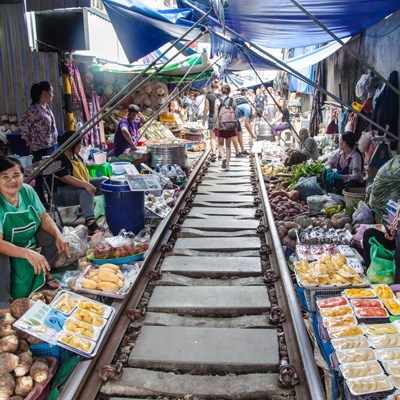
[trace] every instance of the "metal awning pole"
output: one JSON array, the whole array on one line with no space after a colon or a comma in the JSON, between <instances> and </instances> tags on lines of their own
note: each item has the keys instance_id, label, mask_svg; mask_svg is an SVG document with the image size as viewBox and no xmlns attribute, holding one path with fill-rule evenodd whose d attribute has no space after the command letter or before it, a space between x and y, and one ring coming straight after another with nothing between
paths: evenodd
<instances>
[{"instance_id":1,"label":"metal awning pole","mask_svg":"<svg viewBox=\"0 0 400 400\"><path fill-rule=\"evenodd\" d=\"M225 27L226 31L248 43L259 52L265 55L272 60L277 64L282 67L283 71L289 72L295 76L299 79L332 98L339 103L361 117L363 119L379 130L385 133L390 137L399 142L400 142L400 138L399 138L390 132L385 128L381 126L360 112L356 110L350 105L346 103L342 100L327 90L322 87L318 84L309 79L268 52L264 49L250 42L244 37L234 31L228 27ZM203 14L206 13L186 0L181 0L186 4L198 12ZM208 17L217 23L218 21L211 17Z\"/></svg>"},{"instance_id":2,"label":"metal awning pole","mask_svg":"<svg viewBox=\"0 0 400 400\"><path fill-rule=\"evenodd\" d=\"M25 182L29 182L36 177L51 164L61 156L64 152L82 139L85 134L89 131L102 119L109 114L122 102L126 99L134 92L140 88L146 82L159 72L174 59L207 32L205 28L192 40L161 66L157 67L156 63L164 57L171 49L200 24L211 14L212 10L211 9L206 13L180 37L177 39L161 54L138 75L127 84L79 129L75 133L75 134L56 150L51 156L51 157L36 169L26 178ZM129 91L126 95L119 99L119 93L120 93L127 89L146 74L146 73L154 67L155 71L139 84ZM112 107L110 109L106 110L108 107ZM112 105L115 101L116 103Z\"/></svg>"},{"instance_id":3,"label":"metal awning pole","mask_svg":"<svg viewBox=\"0 0 400 400\"><path fill-rule=\"evenodd\" d=\"M397 94L400 95L400 90L392 84L378 72L376 71L374 67L353 50L349 45L344 42L337 36L327 27L312 14L300 4L295 0L289 0L311 19L321 28L331 36L335 40L342 45L344 49L354 57L361 63L365 65L369 70L389 87Z\"/></svg>"}]
</instances>

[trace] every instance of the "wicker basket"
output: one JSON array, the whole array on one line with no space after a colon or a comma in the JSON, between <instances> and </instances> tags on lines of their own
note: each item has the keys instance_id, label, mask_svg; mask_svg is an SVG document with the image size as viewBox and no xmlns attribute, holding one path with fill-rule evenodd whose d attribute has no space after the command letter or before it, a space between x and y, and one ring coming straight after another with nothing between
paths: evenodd
<instances>
[{"instance_id":1,"label":"wicker basket","mask_svg":"<svg viewBox=\"0 0 400 400\"><path fill-rule=\"evenodd\" d=\"M351 207L358 203L358 202L363 200L365 199L365 195L366 193L365 188L359 188L355 187L357 188L350 188L343 190L344 199L346 207Z\"/></svg>"}]
</instances>

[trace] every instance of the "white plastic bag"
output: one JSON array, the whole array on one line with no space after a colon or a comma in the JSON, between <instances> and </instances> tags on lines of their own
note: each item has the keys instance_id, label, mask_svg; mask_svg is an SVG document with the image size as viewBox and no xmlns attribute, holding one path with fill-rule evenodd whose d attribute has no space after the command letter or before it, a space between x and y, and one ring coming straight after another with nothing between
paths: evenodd
<instances>
[{"instance_id":1,"label":"white plastic bag","mask_svg":"<svg viewBox=\"0 0 400 400\"><path fill-rule=\"evenodd\" d=\"M373 224L375 219L372 211L366 203L362 201L360 201L358 207L352 216L354 225L355 224Z\"/></svg>"}]
</instances>

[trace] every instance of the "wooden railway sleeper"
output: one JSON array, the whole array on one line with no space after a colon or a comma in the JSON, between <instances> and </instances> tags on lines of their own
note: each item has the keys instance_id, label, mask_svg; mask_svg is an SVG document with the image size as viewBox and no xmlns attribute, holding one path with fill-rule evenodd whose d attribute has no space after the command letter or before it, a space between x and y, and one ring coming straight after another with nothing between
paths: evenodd
<instances>
[{"instance_id":1,"label":"wooden railway sleeper","mask_svg":"<svg viewBox=\"0 0 400 400\"><path fill-rule=\"evenodd\" d=\"M103 381L105 382L109 380L109 379L114 380L119 380L121 377L123 373L123 364L119 361L118 361L113 365L106 365L101 368L98 373L99 378Z\"/></svg>"}]
</instances>

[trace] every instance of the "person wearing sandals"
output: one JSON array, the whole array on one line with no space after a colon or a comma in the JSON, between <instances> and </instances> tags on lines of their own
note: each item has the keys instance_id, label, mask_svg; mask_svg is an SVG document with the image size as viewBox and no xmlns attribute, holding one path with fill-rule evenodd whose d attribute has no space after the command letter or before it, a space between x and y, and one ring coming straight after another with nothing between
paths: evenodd
<instances>
[{"instance_id":1,"label":"person wearing sandals","mask_svg":"<svg viewBox=\"0 0 400 400\"><path fill-rule=\"evenodd\" d=\"M64 152L60 159L62 168L55 173L55 186L56 190L54 196L55 204L63 206L69 206L80 205L85 222L85 224L88 228L89 235L93 235L96 231L100 229L96 222L94 215L94 196L102 194L100 186L107 177L94 178L90 178L88 171L82 159L79 155L81 148L81 143L80 141ZM60 146L74 135L75 131L70 131L59 137Z\"/></svg>"},{"instance_id":2,"label":"person wearing sandals","mask_svg":"<svg viewBox=\"0 0 400 400\"><path fill-rule=\"evenodd\" d=\"M40 288L50 279L50 268L55 262L58 253L65 252L70 258L69 245L54 222L47 213L36 192L31 186L23 183L24 175L23 167L18 159L8 156L2 156L0 160L0 265L1 269L0 290L0 315L4 315L8 310L10 298L14 299L28 297L30 293Z\"/></svg>"},{"instance_id":3,"label":"person wearing sandals","mask_svg":"<svg viewBox=\"0 0 400 400\"><path fill-rule=\"evenodd\" d=\"M215 100L214 117L214 125L218 130L218 139L219 147L222 157L222 168L228 171L230 170L231 148L232 139L237 136L237 121L236 117L237 107L235 100L230 95L231 89L228 84L224 84L221 88L222 98ZM225 149L223 148L225 143Z\"/></svg>"}]
</instances>

